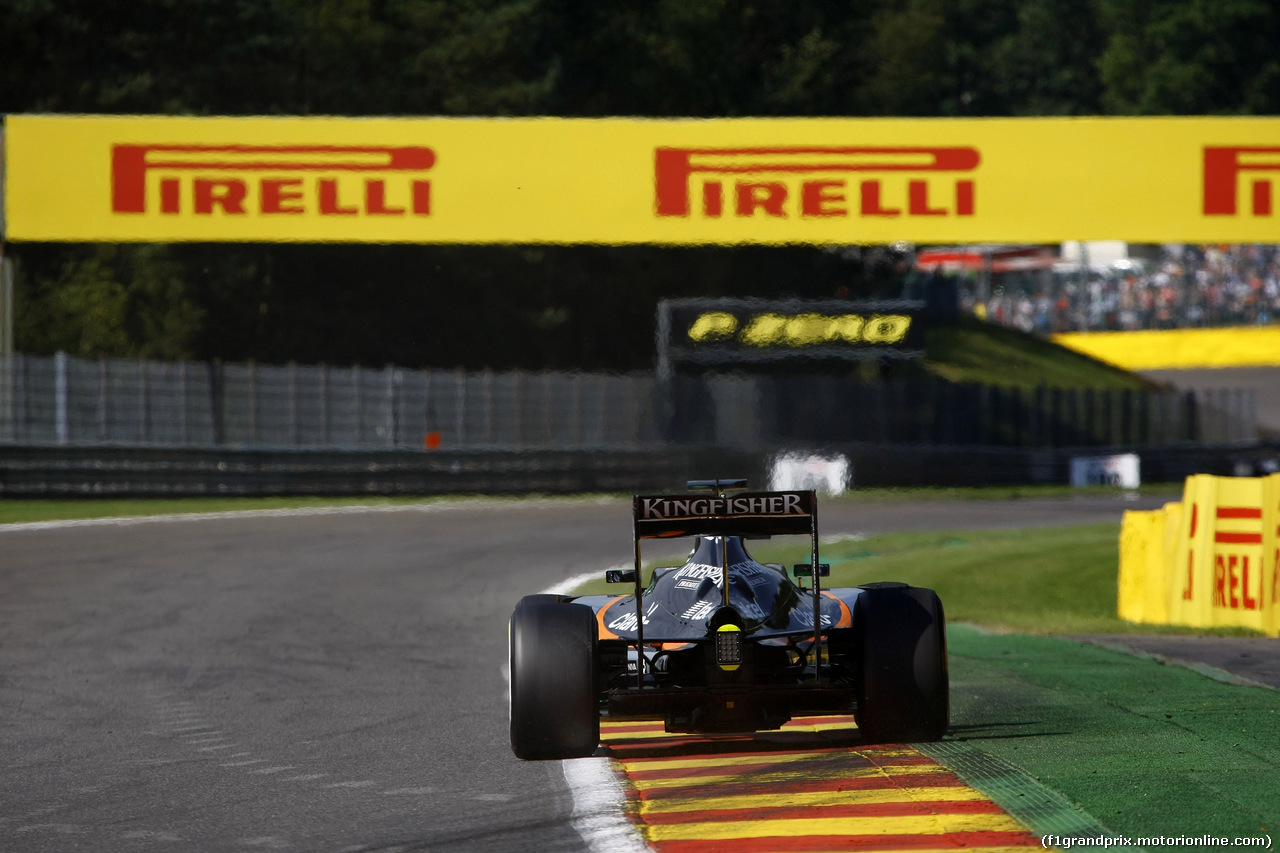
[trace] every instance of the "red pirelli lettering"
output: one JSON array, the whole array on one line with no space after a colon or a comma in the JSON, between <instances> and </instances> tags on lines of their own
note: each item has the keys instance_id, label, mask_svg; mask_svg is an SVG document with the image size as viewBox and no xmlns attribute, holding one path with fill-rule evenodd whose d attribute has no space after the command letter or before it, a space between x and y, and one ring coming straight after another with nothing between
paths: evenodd
<instances>
[{"instance_id":1,"label":"red pirelli lettering","mask_svg":"<svg viewBox=\"0 0 1280 853\"><path fill-rule=\"evenodd\" d=\"M1221 544L1261 544L1262 538L1262 533L1216 531L1215 534L1215 542Z\"/></svg>"},{"instance_id":2,"label":"red pirelli lettering","mask_svg":"<svg viewBox=\"0 0 1280 853\"><path fill-rule=\"evenodd\" d=\"M1250 573L1250 555L1226 555L1218 554L1215 561L1213 606L1221 608L1236 610L1256 611L1260 609L1260 599L1253 594Z\"/></svg>"},{"instance_id":3,"label":"red pirelli lettering","mask_svg":"<svg viewBox=\"0 0 1280 853\"><path fill-rule=\"evenodd\" d=\"M1203 213L1207 216L1234 216L1238 214L1239 191L1239 178L1243 173L1280 172L1280 147L1270 146L1208 146L1204 148L1203 171ZM1271 180L1267 177L1255 177L1251 186L1252 215L1257 216L1269 216L1273 214Z\"/></svg>"},{"instance_id":4,"label":"red pirelli lettering","mask_svg":"<svg viewBox=\"0 0 1280 853\"><path fill-rule=\"evenodd\" d=\"M198 178L193 181L194 193L194 213L205 215L212 214L215 207L220 208L224 214L246 214L244 202L248 190L244 181L236 179L212 179Z\"/></svg>"},{"instance_id":5,"label":"red pirelli lettering","mask_svg":"<svg viewBox=\"0 0 1280 853\"><path fill-rule=\"evenodd\" d=\"M1250 567L1249 555L1243 555L1241 559L1241 572L1242 576L1241 581L1241 599L1244 609L1250 611L1255 611L1259 609L1259 600L1251 595L1251 587L1249 567Z\"/></svg>"},{"instance_id":6,"label":"red pirelli lettering","mask_svg":"<svg viewBox=\"0 0 1280 853\"><path fill-rule=\"evenodd\" d=\"M805 181L802 186L801 212L803 216L816 217L847 216L847 210L845 206L844 185L842 181L825 180Z\"/></svg>"},{"instance_id":7,"label":"red pirelli lettering","mask_svg":"<svg viewBox=\"0 0 1280 853\"><path fill-rule=\"evenodd\" d=\"M300 179L264 179L261 183L261 211L265 214L301 214L305 212L299 203L303 197Z\"/></svg>"},{"instance_id":8,"label":"red pirelli lettering","mask_svg":"<svg viewBox=\"0 0 1280 853\"><path fill-rule=\"evenodd\" d=\"M118 144L112 147L112 213L145 215L148 211L148 175L158 175L160 213L172 215L181 213L184 194L188 192L192 211L199 214L243 215L249 213L250 201L264 215L298 215L313 211L323 216L353 216L363 214L382 216L430 215L430 182L420 177L437 163L434 149L422 146L338 146L160 145ZM363 210L339 195L341 174L377 174L366 179ZM286 176L293 173L316 173L317 180ZM396 202L388 195L391 183L396 186Z\"/></svg>"},{"instance_id":9,"label":"red pirelli lettering","mask_svg":"<svg viewBox=\"0 0 1280 853\"><path fill-rule=\"evenodd\" d=\"M1260 507L1218 507L1216 513L1217 518L1222 519L1261 519L1262 515L1262 511Z\"/></svg>"},{"instance_id":10,"label":"red pirelli lettering","mask_svg":"<svg viewBox=\"0 0 1280 853\"><path fill-rule=\"evenodd\" d=\"M660 217L687 217L693 214L693 199L700 189L703 215L714 219L724 215L724 184L734 189L734 215L747 218L761 212L777 218L788 216L787 206L804 218L858 215L865 217L926 216L973 216L975 212L975 187L973 179L962 176L975 171L982 160L977 149L969 146L911 147L828 147L783 146L754 148L687 148L659 147L655 149L655 214ZM860 203L853 213L846 204L849 176L860 173L868 176L855 185ZM890 203L883 194L891 188L897 201ZM890 181L892 175L902 175L902 179Z\"/></svg>"},{"instance_id":11,"label":"red pirelli lettering","mask_svg":"<svg viewBox=\"0 0 1280 853\"><path fill-rule=\"evenodd\" d=\"M1218 555L1215 561L1214 578L1214 593L1213 602L1214 606L1223 608L1227 607L1227 591L1228 575L1227 562L1223 555Z\"/></svg>"}]
</instances>

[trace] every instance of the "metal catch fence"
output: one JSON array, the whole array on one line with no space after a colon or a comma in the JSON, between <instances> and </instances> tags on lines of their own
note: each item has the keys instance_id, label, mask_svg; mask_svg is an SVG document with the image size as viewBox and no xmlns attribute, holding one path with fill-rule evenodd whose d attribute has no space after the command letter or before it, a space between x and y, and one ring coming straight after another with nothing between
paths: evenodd
<instances>
[{"instance_id":1,"label":"metal catch fence","mask_svg":"<svg viewBox=\"0 0 1280 853\"><path fill-rule=\"evenodd\" d=\"M452 450L638 448L656 441L651 415L653 382L650 376L567 373L475 372L371 368L76 359L62 354L50 357L16 355L0 359L0 442L45 445L107 445L370 450L444 447Z\"/></svg>"},{"instance_id":2,"label":"metal catch fence","mask_svg":"<svg viewBox=\"0 0 1280 853\"><path fill-rule=\"evenodd\" d=\"M650 374L479 372L377 368L104 360L18 355L0 357L0 444L23 446L107 446L284 450L629 451L684 445L755 451L867 443L936 446L1048 447L1154 446L1193 442L1215 444L1257 441L1256 392L1097 391L1085 389L1018 389L924 381L859 384L837 378L727 375L677 376L663 383Z\"/></svg>"}]
</instances>

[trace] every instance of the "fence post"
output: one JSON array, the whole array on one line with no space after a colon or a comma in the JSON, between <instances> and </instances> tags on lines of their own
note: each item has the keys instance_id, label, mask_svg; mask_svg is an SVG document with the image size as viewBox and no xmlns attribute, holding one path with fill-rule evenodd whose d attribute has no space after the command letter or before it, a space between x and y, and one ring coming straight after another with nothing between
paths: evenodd
<instances>
[{"instance_id":1,"label":"fence post","mask_svg":"<svg viewBox=\"0 0 1280 853\"><path fill-rule=\"evenodd\" d=\"M512 375L512 441L516 449L523 449L522 435L523 409L523 372L517 369Z\"/></svg>"},{"instance_id":2,"label":"fence post","mask_svg":"<svg viewBox=\"0 0 1280 853\"><path fill-rule=\"evenodd\" d=\"M1247 397L1249 392L1245 389L1236 389L1235 394L1236 406L1235 404L1236 424L1232 431L1233 435L1233 440L1240 441L1246 440L1250 437L1247 431Z\"/></svg>"},{"instance_id":3,"label":"fence post","mask_svg":"<svg viewBox=\"0 0 1280 853\"><path fill-rule=\"evenodd\" d=\"M150 441L150 408L151 404L148 379L145 359L139 359L138 364L140 384L140 422L142 440L145 444Z\"/></svg>"},{"instance_id":4,"label":"fence post","mask_svg":"<svg viewBox=\"0 0 1280 853\"><path fill-rule=\"evenodd\" d=\"M354 446L359 447L363 446L363 405L362 384L363 370L359 365L352 367L355 417L355 437Z\"/></svg>"},{"instance_id":5,"label":"fence post","mask_svg":"<svg viewBox=\"0 0 1280 853\"><path fill-rule=\"evenodd\" d=\"M943 398L945 389L942 382L930 375L927 379L924 392L927 396L927 404L930 410L931 418L927 427L934 445L947 443L946 435L948 424L943 421L947 416L946 406Z\"/></svg>"},{"instance_id":6,"label":"fence post","mask_svg":"<svg viewBox=\"0 0 1280 853\"><path fill-rule=\"evenodd\" d=\"M215 359L207 364L209 376L210 402L210 414L213 444L218 447L223 444L225 439L224 428L224 396L222 363L220 359Z\"/></svg>"},{"instance_id":7,"label":"fence post","mask_svg":"<svg viewBox=\"0 0 1280 853\"><path fill-rule=\"evenodd\" d=\"M873 385L868 386L874 392L876 401L875 405L877 429L877 440L882 443L888 441L888 416L887 412L888 406L886 386L885 382L877 382Z\"/></svg>"},{"instance_id":8,"label":"fence post","mask_svg":"<svg viewBox=\"0 0 1280 853\"><path fill-rule=\"evenodd\" d=\"M23 354L17 353L12 357L15 361L13 376L15 411L14 423L15 435L15 440L25 443L28 433L28 426L27 422L28 402L27 359Z\"/></svg>"},{"instance_id":9,"label":"fence post","mask_svg":"<svg viewBox=\"0 0 1280 853\"><path fill-rule=\"evenodd\" d=\"M319 373L320 391L319 395L321 439L321 445L325 447L330 446L329 401L328 395L329 365L321 364Z\"/></svg>"},{"instance_id":10,"label":"fence post","mask_svg":"<svg viewBox=\"0 0 1280 853\"><path fill-rule=\"evenodd\" d=\"M100 442L105 442L108 437L108 370L105 358L99 358L99 388L97 412L98 428L98 438Z\"/></svg>"},{"instance_id":11,"label":"fence post","mask_svg":"<svg viewBox=\"0 0 1280 853\"><path fill-rule=\"evenodd\" d=\"M576 449L582 446L583 439L582 390L583 374L574 372L571 376L572 437L571 446Z\"/></svg>"},{"instance_id":12,"label":"fence post","mask_svg":"<svg viewBox=\"0 0 1280 853\"><path fill-rule=\"evenodd\" d=\"M492 383L493 375L491 369L487 368L482 373L483 421L483 440L486 445L491 445L493 441L492 435L493 417L493 398Z\"/></svg>"},{"instance_id":13,"label":"fence post","mask_svg":"<svg viewBox=\"0 0 1280 853\"><path fill-rule=\"evenodd\" d=\"M395 365L387 365L388 414L389 419L388 430L388 447L393 448L397 445L398 435L398 425L399 419L397 386L399 377Z\"/></svg>"},{"instance_id":14,"label":"fence post","mask_svg":"<svg viewBox=\"0 0 1280 853\"><path fill-rule=\"evenodd\" d=\"M1256 389L1249 389L1245 392L1246 396L1246 415L1245 426L1246 432L1244 436L1246 440L1257 440L1257 413L1258 393Z\"/></svg>"},{"instance_id":15,"label":"fence post","mask_svg":"<svg viewBox=\"0 0 1280 853\"><path fill-rule=\"evenodd\" d=\"M14 422L13 377L14 354L10 351L0 350L0 439L8 437L12 438L15 431Z\"/></svg>"},{"instance_id":16,"label":"fence post","mask_svg":"<svg viewBox=\"0 0 1280 853\"><path fill-rule=\"evenodd\" d=\"M1042 402L1041 390L1039 386L1023 389L1019 395L1020 402L1024 405L1025 435L1025 440L1019 442L1019 446L1033 447L1040 445L1044 419L1041 406Z\"/></svg>"},{"instance_id":17,"label":"fence post","mask_svg":"<svg viewBox=\"0 0 1280 853\"><path fill-rule=\"evenodd\" d=\"M289 437L290 447L297 449L299 442L299 429L298 366L295 361L290 361L288 365L289 387L289 408L290 418Z\"/></svg>"},{"instance_id":18,"label":"fence post","mask_svg":"<svg viewBox=\"0 0 1280 853\"><path fill-rule=\"evenodd\" d=\"M597 376L598 402L599 438L598 446L607 445L608 437L608 428L607 409L609 377L605 376Z\"/></svg>"},{"instance_id":19,"label":"fence post","mask_svg":"<svg viewBox=\"0 0 1280 853\"><path fill-rule=\"evenodd\" d=\"M1221 389L1207 389L1204 396L1204 404L1201 408L1202 439L1208 442L1216 443L1222 441L1222 411L1223 407L1222 400L1223 395Z\"/></svg>"},{"instance_id":20,"label":"fence post","mask_svg":"<svg viewBox=\"0 0 1280 853\"><path fill-rule=\"evenodd\" d=\"M1139 391L1137 395L1137 435L1134 442L1141 445L1147 445L1151 443L1151 418L1150 405L1151 391Z\"/></svg>"},{"instance_id":21,"label":"fence post","mask_svg":"<svg viewBox=\"0 0 1280 853\"><path fill-rule=\"evenodd\" d=\"M1062 446L1063 389L1056 387L1049 390L1050 397L1049 426L1047 437L1050 448Z\"/></svg>"},{"instance_id":22,"label":"fence post","mask_svg":"<svg viewBox=\"0 0 1280 853\"><path fill-rule=\"evenodd\" d=\"M55 371L55 432L57 444L64 445L68 443L69 436L68 413L68 381L67 358L66 353L60 350L55 353L54 361Z\"/></svg>"},{"instance_id":23,"label":"fence post","mask_svg":"<svg viewBox=\"0 0 1280 853\"><path fill-rule=\"evenodd\" d=\"M1010 407L1006 405L1005 394L1005 389L998 386L991 386L989 390L992 435L990 443L994 445L1002 445L1006 443L1006 425L1011 431L1013 428L1013 417Z\"/></svg>"},{"instance_id":24,"label":"fence post","mask_svg":"<svg viewBox=\"0 0 1280 853\"><path fill-rule=\"evenodd\" d=\"M1132 444L1134 427L1133 400L1133 392L1129 389L1125 389L1120 392L1120 432L1119 436L1121 444Z\"/></svg>"},{"instance_id":25,"label":"fence post","mask_svg":"<svg viewBox=\"0 0 1280 853\"><path fill-rule=\"evenodd\" d=\"M975 433L976 443L982 445L989 444L989 420L990 390L988 386L981 384L972 385L975 421L976 426Z\"/></svg>"},{"instance_id":26,"label":"fence post","mask_svg":"<svg viewBox=\"0 0 1280 853\"><path fill-rule=\"evenodd\" d=\"M257 382L256 363L251 361L248 365L249 417L249 445L256 447L257 443L257 425L258 403Z\"/></svg>"},{"instance_id":27,"label":"fence post","mask_svg":"<svg viewBox=\"0 0 1280 853\"><path fill-rule=\"evenodd\" d=\"M958 408L961 403L961 396L957 393L960 389L948 382L935 379L934 383L936 420L939 431L938 436L940 444L956 445L956 424L958 420Z\"/></svg>"},{"instance_id":28,"label":"fence post","mask_svg":"<svg viewBox=\"0 0 1280 853\"><path fill-rule=\"evenodd\" d=\"M1080 403L1080 422L1081 438L1080 443L1085 446L1092 446L1096 444L1095 435L1096 405L1095 393L1093 389L1087 388L1081 390Z\"/></svg>"},{"instance_id":29,"label":"fence post","mask_svg":"<svg viewBox=\"0 0 1280 853\"><path fill-rule=\"evenodd\" d=\"M461 367L455 371L455 420L457 437L460 447L464 442L465 410L467 394L466 389L467 380L466 373Z\"/></svg>"},{"instance_id":30,"label":"fence post","mask_svg":"<svg viewBox=\"0 0 1280 853\"><path fill-rule=\"evenodd\" d=\"M180 438L183 445L189 444L189 436L187 402L188 395L187 390L187 361L181 361L178 366L179 374L179 406L180 428Z\"/></svg>"},{"instance_id":31,"label":"fence post","mask_svg":"<svg viewBox=\"0 0 1280 853\"><path fill-rule=\"evenodd\" d=\"M554 445L555 441L552 398L553 398L552 389L554 385L554 374L548 371L543 373L543 421L544 427L543 432L545 446L549 447Z\"/></svg>"},{"instance_id":32,"label":"fence post","mask_svg":"<svg viewBox=\"0 0 1280 853\"><path fill-rule=\"evenodd\" d=\"M423 442L424 450L427 446L427 436L434 431L433 426L436 420L433 404L432 393L432 372L428 369L422 369L424 402L423 417Z\"/></svg>"},{"instance_id":33,"label":"fence post","mask_svg":"<svg viewBox=\"0 0 1280 853\"><path fill-rule=\"evenodd\" d=\"M1079 444L1078 436L1079 432L1078 422L1079 416L1078 388L1062 389L1062 421L1060 433L1060 444L1064 446L1073 446Z\"/></svg>"},{"instance_id":34,"label":"fence post","mask_svg":"<svg viewBox=\"0 0 1280 853\"><path fill-rule=\"evenodd\" d=\"M953 430L956 444L981 444L982 412L979 386L971 383L955 386L954 398L960 402L956 412L963 411L964 417L953 417Z\"/></svg>"},{"instance_id":35,"label":"fence post","mask_svg":"<svg viewBox=\"0 0 1280 853\"><path fill-rule=\"evenodd\" d=\"M1116 443L1114 435L1115 415L1115 389L1106 389L1102 392L1103 438L1103 446L1110 447Z\"/></svg>"}]
</instances>

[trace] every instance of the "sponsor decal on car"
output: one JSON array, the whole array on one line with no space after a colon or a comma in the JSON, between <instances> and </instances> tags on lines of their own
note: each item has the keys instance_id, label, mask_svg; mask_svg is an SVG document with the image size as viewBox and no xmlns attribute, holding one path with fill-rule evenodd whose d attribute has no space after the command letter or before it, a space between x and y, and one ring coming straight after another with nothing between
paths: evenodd
<instances>
[{"instance_id":1,"label":"sponsor decal on car","mask_svg":"<svg viewBox=\"0 0 1280 853\"><path fill-rule=\"evenodd\" d=\"M722 583L722 571L721 567L702 564L690 564L677 571L673 578L677 580L676 587L694 589L698 588L703 580L710 580L718 586Z\"/></svg>"},{"instance_id":2,"label":"sponsor decal on car","mask_svg":"<svg viewBox=\"0 0 1280 853\"><path fill-rule=\"evenodd\" d=\"M680 618L685 620L694 621L702 621L709 617L717 606L719 602L704 600L700 600L688 608L681 614Z\"/></svg>"},{"instance_id":3,"label":"sponsor decal on car","mask_svg":"<svg viewBox=\"0 0 1280 853\"><path fill-rule=\"evenodd\" d=\"M638 519L642 521L693 518L745 516L800 516L809 514L802 502L802 495L795 493L776 493L765 495L710 497L638 497Z\"/></svg>"},{"instance_id":4,"label":"sponsor decal on car","mask_svg":"<svg viewBox=\"0 0 1280 853\"><path fill-rule=\"evenodd\" d=\"M608 626L611 630L628 632L637 630L637 621L634 609L627 608L623 614L609 623ZM649 605L645 612L644 621L646 625L650 623L650 618L658 606L658 602L654 602Z\"/></svg>"}]
</instances>

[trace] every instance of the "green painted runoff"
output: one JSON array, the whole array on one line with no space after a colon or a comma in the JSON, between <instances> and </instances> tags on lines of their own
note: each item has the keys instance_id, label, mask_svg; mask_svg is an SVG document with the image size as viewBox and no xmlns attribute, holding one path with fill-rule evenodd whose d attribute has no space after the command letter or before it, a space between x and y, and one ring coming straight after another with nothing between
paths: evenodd
<instances>
[{"instance_id":1,"label":"green painted runoff","mask_svg":"<svg viewBox=\"0 0 1280 853\"><path fill-rule=\"evenodd\" d=\"M953 714L953 726L946 740L963 743L1009 762L1080 807L1112 831L1127 836L1243 836L1265 834L1280 838L1280 691L1224 683L1191 670L1120 652L1057 638L987 633L967 625L949 628Z\"/></svg>"}]
</instances>

